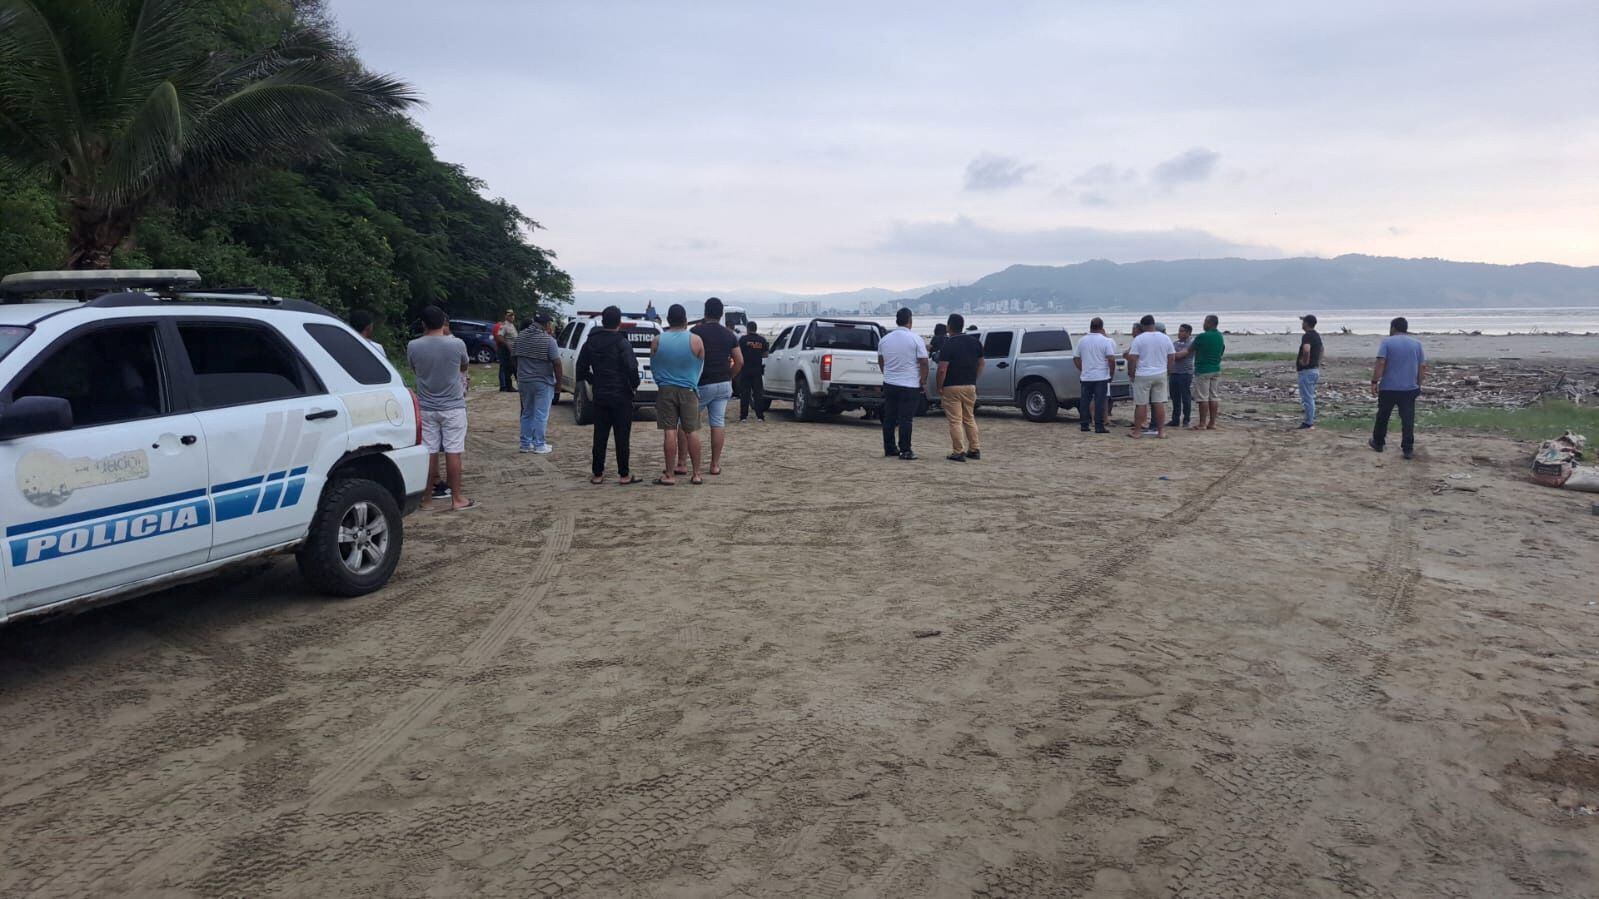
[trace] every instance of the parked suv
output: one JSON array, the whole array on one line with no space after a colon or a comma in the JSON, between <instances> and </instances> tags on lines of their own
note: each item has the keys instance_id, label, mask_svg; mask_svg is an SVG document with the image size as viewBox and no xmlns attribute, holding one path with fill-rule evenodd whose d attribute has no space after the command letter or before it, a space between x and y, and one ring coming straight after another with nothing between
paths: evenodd
<instances>
[{"instance_id":1,"label":"parked suv","mask_svg":"<svg viewBox=\"0 0 1599 899\"><path fill-rule=\"evenodd\" d=\"M498 350L493 340L492 329L495 323L479 320L450 318L449 323L451 336L458 337L465 343L469 357L472 361L480 363L498 362ZM421 336L425 330L419 320L412 323L411 334L413 338Z\"/></svg>"},{"instance_id":2,"label":"parked suv","mask_svg":"<svg viewBox=\"0 0 1599 899\"><path fill-rule=\"evenodd\" d=\"M561 380L557 387L557 399L561 391L571 392L575 424L585 426L593 424L592 403L587 384L575 382L576 360L588 338L600 325L600 313L580 312L559 331L557 338L562 366ZM658 389L652 375L650 351L653 340L662 330L658 323L644 319L643 313L624 314L620 330L628 339L639 365L641 380L634 398L635 412L645 406L654 407Z\"/></svg>"},{"instance_id":3,"label":"parked suv","mask_svg":"<svg viewBox=\"0 0 1599 899\"><path fill-rule=\"evenodd\" d=\"M1014 405L1021 408L1025 417L1033 421L1051 421L1061 408L1076 408L1080 397L1080 374L1076 367L1073 337L1064 327L997 328L973 333L983 344L984 368L977 385L977 402L989 406ZM1131 389L1123 360L1118 359L1110 390L1111 401L1130 399ZM936 401L936 358L930 368L926 394L930 401Z\"/></svg>"},{"instance_id":4,"label":"parked suv","mask_svg":"<svg viewBox=\"0 0 1599 899\"><path fill-rule=\"evenodd\" d=\"M304 577L321 592L355 596L383 587L396 567L403 547L403 515L420 504L429 472L415 400L389 362L347 326L314 303L235 292L196 292L197 272L32 272L0 279L0 517L0 621L128 598L266 554L294 552ZM24 300L64 292L76 293L81 300Z\"/></svg>"},{"instance_id":5,"label":"parked suv","mask_svg":"<svg viewBox=\"0 0 1599 899\"><path fill-rule=\"evenodd\" d=\"M782 330L773 342L765 363L763 385L767 396L792 400L795 418L804 421L853 409L879 410L883 401L883 381L877 351L884 328L872 322L825 318L817 318Z\"/></svg>"}]
</instances>

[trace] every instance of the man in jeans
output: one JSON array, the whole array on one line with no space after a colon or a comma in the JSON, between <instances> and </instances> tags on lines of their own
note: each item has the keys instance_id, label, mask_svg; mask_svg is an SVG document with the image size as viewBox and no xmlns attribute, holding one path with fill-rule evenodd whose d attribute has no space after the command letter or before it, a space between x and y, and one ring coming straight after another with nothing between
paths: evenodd
<instances>
[{"instance_id":1,"label":"man in jeans","mask_svg":"<svg viewBox=\"0 0 1599 899\"><path fill-rule=\"evenodd\" d=\"M1175 351L1172 370L1169 376L1172 407L1171 417L1167 425L1174 428L1190 425L1192 409L1192 387L1194 376L1193 330L1191 325L1184 323L1179 326L1178 337L1173 343Z\"/></svg>"},{"instance_id":2,"label":"man in jeans","mask_svg":"<svg viewBox=\"0 0 1599 899\"><path fill-rule=\"evenodd\" d=\"M1133 392L1135 407L1135 419L1129 437L1138 438L1145 436L1146 424L1153 423L1154 432L1151 436L1164 439L1166 404L1169 398L1169 386L1168 375L1176 352L1170 337L1156 329L1153 315L1146 315L1139 321L1140 333L1134 339L1126 354L1129 367L1133 373Z\"/></svg>"},{"instance_id":3,"label":"man in jeans","mask_svg":"<svg viewBox=\"0 0 1599 899\"><path fill-rule=\"evenodd\" d=\"M461 485L464 447L467 430L467 415L464 376L468 369L469 358L463 341L446 333L448 322L445 313L431 304L422 310L421 317L425 330L423 335L408 343L407 357L415 375L415 392L420 409L422 441L432 455L429 468L436 470L439 456L443 455L452 509L457 511L475 507L475 501L464 496ZM433 509L434 496L427 496L420 508Z\"/></svg>"},{"instance_id":4,"label":"man in jeans","mask_svg":"<svg viewBox=\"0 0 1599 899\"><path fill-rule=\"evenodd\" d=\"M614 434L619 484L629 485L639 481L630 473L630 435L634 409L633 402L637 387L641 381L636 355L628 339L620 333L622 315L618 306L608 306L602 311L600 329L590 334L576 360L574 379L587 383L593 400L594 420L590 482L596 485L603 484L607 443Z\"/></svg>"},{"instance_id":5,"label":"man in jeans","mask_svg":"<svg viewBox=\"0 0 1599 899\"><path fill-rule=\"evenodd\" d=\"M984 366L982 342L973 335L963 333L964 317L957 313L949 316L945 340L941 346L936 376L936 391L948 423L952 448L947 460L959 462L981 459L979 430L975 421L976 384Z\"/></svg>"},{"instance_id":6,"label":"man in jeans","mask_svg":"<svg viewBox=\"0 0 1599 899\"><path fill-rule=\"evenodd\" d=\"M509 309L504 311L503 320L495 324L490 332L497 350L499 365L499 388L501 392L511 392L515 389L513 385L513 378L517 365L513 355L515 343L518 333L514 311Z\"/></svg>"},{"instance_id":7,"label":"man in jeans","mask_svg":"<svg viewBox=\"0 0 1599 899\"><path fill-rule=\"evenodd\" d=\"M703 367L698 386L699 410L711 430L711 458L707 473L714 476L721 475L721 462L725 441L726 408L733 395L732 381L738 377L743 366L743 359L737 334L722 324L723 303L717 296L706 300L704 319L690 331L703 342ZM686 430L680 437L680 457L689 455L688 434Z\"/></svg>"},{"instance_id":8,"label":"man in jeans","mask_svg":"<svg viewBox=\"0 0 1599 899\"><path fill-rule=\"evenodd\" d=\"M1367 444L1375 451L1384 452L1388 426L1393 410L1398 409L1402 427L1402 452L1405 459L1413 459L1415 404L1427 371L1424 351L1420 341L1408 334L1408 321L1403 317L1397 317L1391 321L1390 335L1379 346L1371 384L1372 391L1379 401L1372 439Z\"/></svg>"},{"instance_id":9,"label":"man in jeans","mask_svg":"<svg viewBox=\"0 0 1599 899\"><path fill-rule=\"evenodd\" d=\"M765 359L769 348L769 343L764 335L758 334L757 323L752 320L746 323L746 334L739 339L739 348L743 365L739 382L739 421L746 421L752 406L759 421L764 421L766 405L763 380Z\"/></svg>"},{"instance_id":10,"label":"man in jeans","mask_svg":"<svg viewBox=\"0 0 1599 899\"><path fill-rule=\"evenodd\" d=\"M1078 403L1081 431L1089 432L1091 418L1094 432L1102 434L1109 433L1107 425L1109 390L1115 366L1116 344L1104 332L1104 322L1099 316L1091 320L1089 333L1079 340L1076 354L1073 361L1080 374L1080 395Z\"/></svg>"},{"instance_id":11,"label":"man in jeans","mask_svg":"<svg viewBox=\"0 0 1599 899\"><path fill-rule=\"evenodd\" d=\"M913 319L911 309L901 307L896 314L896 327L879 341L878 360L884 383L884 400L882 414L884 457L897 457L905 461L913 461L918 458L911 448L913 422L921 402L929 368L929 354L923 339L911 330Z\"/></svg>"},{"instance_id":12,"label":"man in jeans","mask_svg":"<svg viewBox=\"0 0 1599 899\"><path fill-rule=\"evenodd\" d=\"M1317 317L1312 314L1301 317L1303 333L1296 360L1299 393L1304 415L1300 430L1314 429L1316 421L1316 389L1319 382L1319 370L1323 354L1323 340L1316 330Z\"/></svg>"},{"instance_id":13,"label":"man in jeans","mask_svg":"<svg viewBox=\"0 0 1599 899\"><path fill-rule=\"evenodd\" d=\"M549 454L554 448L545 440L549 413L562 372L558 346L552 334L552 319L548 314L538 313L533 320L533 326L519 333L514 346L514 353L517 364L517 380L521 401L520 430L520 451L525 453Z\"/></svg>"}]
</instances>

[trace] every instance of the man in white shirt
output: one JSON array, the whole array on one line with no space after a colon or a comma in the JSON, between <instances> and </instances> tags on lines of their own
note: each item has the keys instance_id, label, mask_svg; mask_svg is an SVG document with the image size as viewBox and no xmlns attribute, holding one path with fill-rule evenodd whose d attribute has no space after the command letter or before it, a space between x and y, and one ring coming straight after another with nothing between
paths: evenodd
<instances>
[{"instance_id":1,"label":"man in white shirt","mask_svg":"<svg viewBox=\"0 0 1599 899\"><path fill-rule=\"evenodd\" d=\"M1090 323L1090 332L1079 340L1074 363L1080 373L1080 392L1078 408L1082 432L1089 432L1091 417L1095 433L1108 434L1107 419L1110 382L1113 376L1117 349L1115 343L1104 334L1104 325L1101 318L1095 316Z\"/></svg>"},{"instance_id":2,"label":"man in white shirt","mask_svg":"<svg viewBox=\"0 0 1599 899\"><path fill-rule=\"evenodd\" d=\"M1155 437L1164 438L1166 404L1169 399L1168 373L1175 357L1175 348L1169 337L1155 328L1155 318L1146 314L1139 322L1141 332L1133 340L1126 355L1129 367L1133 375L1132 382L1136 417L1129 437L1138 438L1144 436L1146 424L1153 423Z\"/></svg>"},{"instance_id":3,"label":"man in white shirt","mask_svg":"<svg viewBox=\"0 0 1599 899\"><path fill-rule=\"evenodd\" d=\"M913 461L918 458L911 448L912 425L922 399L929 368L929 354L923 339L911 330L912 314L909 308L900 308L896 315L896 328L879 340L878 359L884 382L884 400L882 411L884 457L897 457L905 461Z\"/></svg>"}]
</instances>

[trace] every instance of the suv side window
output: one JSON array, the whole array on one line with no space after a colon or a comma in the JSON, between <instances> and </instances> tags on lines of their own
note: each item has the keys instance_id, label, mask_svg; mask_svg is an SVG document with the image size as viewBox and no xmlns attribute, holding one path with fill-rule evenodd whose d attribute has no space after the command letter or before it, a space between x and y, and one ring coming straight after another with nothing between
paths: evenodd
<instances>
[{"instance_id":1,"label":"suv side window","mask_svg":"<svg viewBox=\"0 0 1599 899\"><path fill-rule=\"evenodd\" d=\"M392 380L388 367L377 358L373 347L344 328L329 324L307 323L303 326L310 336L357 382L364 385L388 384Z\"/></svg>"},{"instance_id":2,"label":"suv side window","mask_svg":"<svg viewBox=\"0 0 1599 899\"><path fill-rule=\"evenodd\" d=\"M194 373L200 409L209 409L303 396L312 393L304 368L283 340L267 327L249 323L206 323L179 323L178 329Z\"/></svg>"},{"instance_id":3,"label":"suv side window","mask_svg":"<svg viewBox=\"0 0 1599 899\"><path fill-rule=\"evenodd\" d=\"M143 323L96 328L72 337L58 347L12 391L12 399L30 396L46 396L66 399L71 405L75 429L164 415L169 408L163 382L154 323Z\"/></svg>"},{"instance_id":4,"label":"suv side window","mask_svg":"<svg viewBox=\"0 0 1599 899\"><path fill-rule=\"evenodd\" d=\"M558 346L564 348L570 348L569 336L574 328L575 323L569 321L562 329L557 339Z\"/></svg>"},{"instance_id":5,"label":"suv side window","mask_svg":"<svg viewBox=\"0 0 1599 899\"><path fill-rule=\"evenodd\" d=\"M584 331L586 327L586 323L582 322L577 322L574 326L571 338L570 348L576 348L580 342Z\"/></svg>"},{"instance_id":6,"label":"suv side window","mask_svg":"<svg viewBox=\"0 0 1599 899\"><path fill-rule=\"evenodd\" d=\"M782 331L772 345L770 352L774 352L783 348L788 338L793 330L793 326L789 326Z\"/></svg>"},{"instance_id":7,"label":"suv side window","mask_svg":"<svg viewBox=\"0 0 1599 899\"><path fill-rule=\"evenodd\" d=\"M1065 330L1050 329L1046 330L1027 331L1023 336L1020 353L1024 354L1069 351L1071 347L1070 340Z\"/></svg>"},{"instance_id":8,"label":"suv side window","mask_svg":"<svg viewBox=\"0 0 1599 899\"><path fill-rule=\"evenodd\" d=\"M1002 359L1009 357L1014 335L1013 331L992 331L985 335L984 339L983 356L989 359L997 358Z\"/></svg>"}]
</instances>

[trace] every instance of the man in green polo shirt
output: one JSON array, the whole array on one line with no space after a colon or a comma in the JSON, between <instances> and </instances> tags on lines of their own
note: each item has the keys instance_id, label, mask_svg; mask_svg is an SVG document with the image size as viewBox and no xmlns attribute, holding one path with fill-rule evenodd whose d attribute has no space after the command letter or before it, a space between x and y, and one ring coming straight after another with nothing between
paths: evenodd
<instances>
[{"instance_id":1,"label":"man in green polo shirt","mask_svg":"<svg viewBox=\"0 0 1599 899\"><path fill-rule=\"evenodd\" d=\"M1219 384L1222 358L1225 352L1225 344L1222 333L1218 330L1219 320L1215 314L1205 316L1202 333L1193 338L1191 347L1194 359L1193 399L1200 419L1190 429L1215 429L1219 399Z\"/></svg>"}]
</instances>

